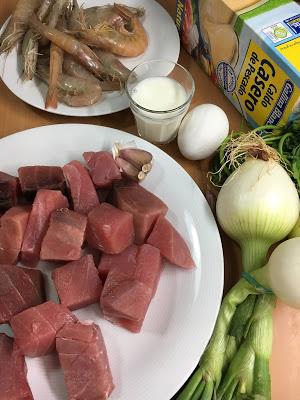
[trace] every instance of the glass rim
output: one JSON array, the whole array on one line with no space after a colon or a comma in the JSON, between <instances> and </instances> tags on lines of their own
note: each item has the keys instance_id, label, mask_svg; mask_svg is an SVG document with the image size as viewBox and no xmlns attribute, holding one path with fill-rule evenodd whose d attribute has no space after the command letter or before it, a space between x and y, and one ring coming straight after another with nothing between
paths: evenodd
<instances>
[{"instance_id":1,"label":"glass rim","mask_svg":"<svg viewBox=\"0 0 300 400\"><path fill-rule=\"evenodd\" d=\"M125 86L125 90L128 97L131 103L137 108L149 113L156 114L166 114L184 109L191 101L194 95L195 89L195 84L194 79L189 71L185 67L178 63L167 59L153 59L151 60L142 62L134 67L130 73L126 81ZM159 63L157 62L162 62L173 64L175 68L176 66L182 69L186 73L190 80L192 84L191 92L187 100L179 106L175 108L161 111L157 110L152 110L144 107L139 104L133 100L128 90L128 82L129 78L133 75L138 68L146 64Z\"/></svg>"}]
</instances>

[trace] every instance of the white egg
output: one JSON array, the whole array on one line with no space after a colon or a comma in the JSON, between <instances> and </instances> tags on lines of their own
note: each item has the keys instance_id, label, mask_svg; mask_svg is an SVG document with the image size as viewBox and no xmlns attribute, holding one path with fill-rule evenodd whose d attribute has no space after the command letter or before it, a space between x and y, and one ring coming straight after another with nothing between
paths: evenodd
<instances>
[{"instance_id":1,"label":"white egg","mask_svg":"<svg viewBox=\"0 0 300 400\"><path fill-rule=\"evenodd\" d=\"M186 114L180 126L178 134L178 144L181 154L186 158L192 160L199 160L204 159L212 155L218 148L229 132L229 121L224 111L219 107L213 104L203 104L196 107Z\"/></svg>"}]
</instances>

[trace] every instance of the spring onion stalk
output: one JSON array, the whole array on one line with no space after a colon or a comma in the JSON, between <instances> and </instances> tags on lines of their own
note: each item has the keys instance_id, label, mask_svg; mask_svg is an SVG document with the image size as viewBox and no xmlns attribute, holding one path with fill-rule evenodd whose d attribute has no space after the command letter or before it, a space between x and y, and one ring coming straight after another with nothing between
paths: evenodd
<instances>
[{"instance_id":1,"label":"spring onion stalk","mask_svg":"<svg viewBox=\"0 0 300 400\"><path fill-rule=\"evenodd\" d=\"M267 161L252 158L247 160L239 167L237 171L226 180L219 193L216 206L217 219L223 230L240 245L242 253L242 262L244 271L250 271L258 268L265 264L270 246L286 237L294 226L299 215L299 197L294 184L284 168L277 162L271 159Z\"/></svg>"},{"instance_id":2,"label":"spring onion stalk","mask_svg":"<svg viewBox=\"0 0 300 400\"><path fill-rule=\"evenodd\" d=\"M287 240L278 245L271 255L268 262L264 267L245 274L223 299L212 337L201 359L198 367L189 381L179 396L176 400L208 400L212 399L223 400L235 399L237 393L249 395L251 399L256 399L270 400L270 380L268 366L272 343L272 312L274 305L275 297L272 292L281 300L292 307L300 308L300 291L298 290L300 282L300 237ZM250 318L246 317L248 323L244 330L244 339L235 354L231 356L231 361L227 369L225 356L228 340L230 335L235 313L245 300L252 295L256 295L254 310Z\"/></svg>"}]
</instances>

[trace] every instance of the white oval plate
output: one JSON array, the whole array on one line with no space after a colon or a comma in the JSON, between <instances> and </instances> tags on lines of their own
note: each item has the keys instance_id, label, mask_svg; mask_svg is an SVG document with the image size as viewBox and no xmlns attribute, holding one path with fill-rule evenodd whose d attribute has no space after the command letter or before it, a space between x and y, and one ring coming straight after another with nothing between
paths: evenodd
<instances>
[{"instance_id":1,"label":"white oval plate","mask_svg":"<svg viewBox=\"0 0 300 400\"><path fill-rule=\"evenodd\" d=\"M165 264L157 292L150 306L142 329L139 334L134 334L110 323L102 318L97 304L79 310L74 313L82 320L93 320L101 327L106 345L115 385L110 400L169 400L180 388L192 372L211 335L219 308L223 289L223 254L218 229L211 211L203 195L196 184L183 168L161 150L153 145L135 136L113 129L99 126L78 124L66 124L41 127L29 130L3 138L0 142L0 170L13 174L17 173L17 167L28 165L63 165L73 159L83 160L81 155L84 151L104 149L109 150L115 141L124 142L134 140L138 147L148 150L154 155L154 166L143 185L160 197L170 207L167 217L181 233L187 242L197 266L194 270L188 271ZM27 358L28 378L35 399L60 400L66 399L63 375L56 356L52 355L33 359ZM51 268L44 264L40 263L47 280L48 296L57 301L57 297L50 278Z\"/></svg>"},{"instance_id":2,"label":"white oval plate","mask_svg":"<svg viewBox=\"0 0 300 400\"><path fill-rule=\"evenodd\" d=\"M82 117L97 116L108 114L126 109L129 105L129 103L125 93L121 94L120 92L104 93L102 101L92 106L82 107L70 107L62 103L59 104L57 109L49 109L45 110L44 103L47 90L47 86L42 82L37 79L25 82L21 81L21 75L20 56L15 48L8 56L4 55L0 55L0 75L3 81L10 90L18 97L25 102L35 107L52 113L69 116L78 116ZM143 24L148 35L149 44L147 49L144 54L138 57L130 58L120 58L123 63L130 69L142 62L154 59L167 59L174 62L177 62L180 50L180 42L178 32L174 22L166 10L154 0L124 0L123 3L127 5L145 8L145 16L142 20ZM115 2L112 0L79 0L78 4L84 4L84 8L102 5Z\"/></svg>"}]
</instances>

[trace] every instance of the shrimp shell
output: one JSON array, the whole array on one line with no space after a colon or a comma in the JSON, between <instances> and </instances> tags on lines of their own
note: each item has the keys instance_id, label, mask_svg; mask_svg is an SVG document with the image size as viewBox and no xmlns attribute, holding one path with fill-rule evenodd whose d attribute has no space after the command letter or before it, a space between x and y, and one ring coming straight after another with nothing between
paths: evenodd
<instances>
[{"instance_id":1,"label":"shrimp shell","mask_svg":"<svg viewBox=\"0 0 300 400\"><path fill-rule=\"evenodd\" d=\"M55 0L55 1L51 10L46 20L46 24L51 28L55 28L56 27L61 16L63 16L72 6L73 1L71 0ZM43 47L47 46L49 42L49 40L43 37L40 41L40 45Z\"/></svg>"},{"instance_id":2,"label":"shrimp shell","mask_svg":"<svg viewBox=\"0 0 300 400\"><path fill-rule=\"evenodd\" d=\"M90 46L100 48L120 56L131 57L137 56L144 53L148 45L148 38L143 26L139 19L142 12L138 11L133 12L131 7L115 4L112 6L105 6L84 10L84 17L81 29L77 28L76 33L84 42ZM102 10L104 16L100 14Z\"/></svg>"},{"instance_id":3,"label":"shrimp shell","mask_svg":"<svg viewBox=\"0 0 300 400\"><path fill-rule=\"evenodd\" d=\"M121 90L121 84L119 80L113 80L115 81L107 80L101 81L99 80L85 68L80 64L75 61L71 55L65 55L64 60L63 68L65 73L73 77L81 78L87 80L95 82L101 86L103 92L108 91L117 91Z\"/></svg>"},{"instance_id":4,"label":"shrimp shell","mask_svg":"<svg viewBox=\"0 0 300 400\"><path fill-rule=\"evenodd\" d=\"M25 80L32 80L35 73L37 60L38 56L38 41L39 35L33 32L30 28L26 33L23 39L22 46L23 77L21 77ZM36 14L38 19L42 22L48 12L53 0L44 0L40 6Z\"/></svg>"},{"instance_id":5,"label":"shrimp shell","mask_svg":"<svg viewBox=\"0 0 300 400\"><path fill-rule=\"evenodd\" d=\"M6 28L0 37L0 55L4 52L8 52L14 48L18 42L18 41L22 39L26 32L28 27L28 21L30 17L36 10L41 4L41 0L19 0L12 15Z\"/></svg>"},{"instance_id":6,"label":"shrimp shell","mask_svg":"<svg viewBox=\"0 0 300 400\"><path fill-rule=\"evenodd\" d=\"M55 44L63 50L71 55L89 70L96 76L100 77L103 73L103 69L102 65L100 61L93 51L86 45L80 42L71 36L58 30L54 28L51 28L43 24L34 16L32 16L29 21L32 28Z\"/></svg>"},{"instance_id":7,"label":"shrimp shell","mask_svg":"<svg viewBox=\"0 0 300 400\"><path fill-rule=\"evenodd\" d=\"M58 82L58 95L59 99L67 104L67 105L75 107L80 107L92 105L96 103L101 100L102 94L102 90L100 84L87 80L72 77L64 73L62 73ZM38 64L37 74L44 82L48 83L49 77L49 67L47 66Z\"/></svg>"},{"instance_id":8,"label":"shrimp shell","mask_svg":"<svg viewBox=\"0 0 300 400\"><path fill-rule=\"evenodd\" d=\"M110 76L114 79L117 79L121 81L121 82L125 82L130 74L130 70L124 66L114 54L98 49L95 48L94 51L97 56L102 63L104 69L108 76Z\"/></svg>"},{"instance_id":9,"label":"shrimp shell","mask_svg":"<svg viewBox=\"0 0 300 400\"><path fill-rule=\"evenodd\" d=\"M64 54L63 50L56 46L55 44L51 43L50 50L50 65L48 89L45 104L45 108L52 108L57 109L57 102L58 82L60 78L62 71L62 66L63 62Z\"/></svg>"},{"instance_id":10,"label":"shrimp shell","mask_svg":"<svg viewBox=\"0 0 300 400\"><path fill-rule=\"evenodd\" d=\"M23 74L22 78L25 80L32 80L35 73L37 60L38 56L38 35L33 31L30 28L26 33L23 40L22 45L22 54L23 70Z\"/></svg>"}]
</instances>

